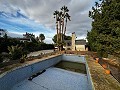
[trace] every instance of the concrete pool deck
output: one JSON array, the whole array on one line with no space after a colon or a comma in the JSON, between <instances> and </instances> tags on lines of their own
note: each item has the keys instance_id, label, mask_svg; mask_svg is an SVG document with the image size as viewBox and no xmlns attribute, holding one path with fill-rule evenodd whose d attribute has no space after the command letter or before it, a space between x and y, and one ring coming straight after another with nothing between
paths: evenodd
<instances>
[{"instance_id":1,"label":"concrete pool deck","mask_svg":"<svg viewBox=\"0 0 120 90\"><path fill-rule=\"evenodd\" d=\"M31 81L28 80L28 78L30 71L28 70L32 69L31 70L35 68L36 69L38 69L38 65L40 68L40 66L44 67L43 63L47 62L46 61L46 59L52 59L44 66L52 64L53 66L53 61L57 59L59 62L58 58L59 59L61 59L61 55L54 55L40 59L38 59L24 63L21 68L17 67L19 69L10 70L12 71L4 73L1 75L0 82L0 90L92 90L89 88L90 82L89 83L87 82L91 80L93 88L91 89L94 90L120 90L120 83L111 75L107 75L106 76L105 71L100 64L96 63L95 62L92 57L86 56L86 60L81 60L81 62L86 63L86 61L87 61L88 70L90 73L88 76L91 76L89 77L88 78L86 74L82 74L69 71L68 71L53 67L48 67L44 73L35 78ZM82 59L84 57L81 57L77 56L73 57L75 55L63 55L63 58L67 60L69 60L70 59L75 61L76 63L79 57L80 58ZM21 78L18 76L24 76L25 78L21 80L21 79L19 80L17 79ZM31 64L34 64L34 68L31 67ZM27 77L23 75L27 74L28 72L28 74ZM8 87L11 89L6 89L6 87ZM22 68L25 67L26 67L26 69ZM18 83L17 80L20 81ZM15 71L16 73L12 72ZM14 73L15 75L11 74ZM52 57L56 57L56 58L54 58ZM23 72L24 70L25 72ZM26 71L27 73L25 73ZM32 75L31 73L30 75ZM14 82L15 80L15 84ZM32 68L29 68L30 67Z\"/></svg>"},{"instance_id":2,"label":"concrete pool deck","mask_svg":"<svg viewBox=\"0 0 120 90\"><path fill-rule=\"evenodd\" d=\"M88 56L86 56L87 61L91 76L92 80L95 90L120 90L120 84L110 73L109 75L105 73L105 69L98 63L96 63L94 59L92 57Z\"/></svg>"},{"instance_id":3,"label":"concrete pool deck","mask_svg":"<svg viewBox=\"0 0 120 90\"><path fill-rule=\"evenodd\" d=\"M53 67L51 67L45 70L47 71L42 74L36 77L31 81L30 81L27 79L26 79L23 81L19 83L14 86L13 87L11 90L89 90L88 80L87 79L87 75L85 74L78 73L74 72L61 69Z\"/></svg>"}]
</instances>

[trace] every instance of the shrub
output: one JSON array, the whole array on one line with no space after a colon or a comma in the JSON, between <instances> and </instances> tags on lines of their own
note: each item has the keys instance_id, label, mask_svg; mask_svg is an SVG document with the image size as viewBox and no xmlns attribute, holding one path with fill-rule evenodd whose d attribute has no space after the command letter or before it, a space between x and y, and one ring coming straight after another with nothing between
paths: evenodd
<instances>
[{"instance_id":1,"label":"shrub","mask_svg":"<svg viewBox=\"0 0 120 90\"><path fill-rule=\"evenodd\" d=\"M21 55L23 56L20 58L20 63L24 63L26 59L27 55L23 54L25 55Z\"/></svg>"},{"instance_id":2,"label":"shrub","mask_svg":"<svg viewBox=\"0 0 120 90\"><path fill-rule=\"evenodd\" d=\"M1 54L0 55L0 63L4 62L3 61L3 58Z\"/></svg>"},{"instance_id":3,"label":"shrub","mask_svg":"<svg viewBox=\"0 0 120 90\"><path fill-rule=\"evenodd\" d=\"M22 51L22 47L21 47L17 45L15 46L10 46L12 47L8 46L8 48L11 60L12 59L13 60L20 59L21 58L23 54Z\"/></svg>"}]
</instances>

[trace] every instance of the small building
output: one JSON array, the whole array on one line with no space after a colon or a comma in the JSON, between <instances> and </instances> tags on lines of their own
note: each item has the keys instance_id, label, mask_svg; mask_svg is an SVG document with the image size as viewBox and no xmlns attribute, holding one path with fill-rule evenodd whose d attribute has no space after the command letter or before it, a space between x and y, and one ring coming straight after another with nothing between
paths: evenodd
<instances>
[{"instance_id":1,"label":"small building","mask_svg":"<svg viewBox=\"0 0 120 90\"><path fill-rule=\"evenodd\" d=\"M15 38L21 42L32 42L31 38Z\"/></svg>"},{"instance_id":2,"label":"small building","mask_svg":"<svg viewBox=\"0 0 120 90\"><path fill-rule=\"evenodd\" d=\"M82 39L76 40L76 36L75 33L76 32L72 33L72 40L65 40L65 50L79 51L86 51L86 46L85 48L86 44L86 40Z\"/></svg>"}]
</instances>

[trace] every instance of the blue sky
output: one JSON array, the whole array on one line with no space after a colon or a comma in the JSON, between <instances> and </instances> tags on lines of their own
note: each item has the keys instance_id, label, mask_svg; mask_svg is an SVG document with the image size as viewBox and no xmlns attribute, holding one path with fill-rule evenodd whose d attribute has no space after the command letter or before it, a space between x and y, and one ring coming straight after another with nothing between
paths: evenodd
<instances>
[{"instance_id":1,"label":"blue sky","mask_svg":"<svg viewBox=\"0 0 120 90\"><path fill-rule=\"evenodd\" d=\"M45 42L48 43L52 43L52 38L55 34L56 33L55 26L55 21L53 17L53 13L55 10L59 10L62 6L66 5L69 8L71 17L71 22L68 23L67 30L67 35L71 35L72 32L76 32L78 39L81 39L86 38L87 31L90 31L91 29L91 20L88 16L88 11L91 10L91 7L94 6L94 2L97 0L0 0L0 28L5 29L8 31L10 36L16 37L21 37L22 35L23 34L27 32L35 34L37 36L41 33L43 33L44 34L46 38Z\"/></svg>"}]
</instances>

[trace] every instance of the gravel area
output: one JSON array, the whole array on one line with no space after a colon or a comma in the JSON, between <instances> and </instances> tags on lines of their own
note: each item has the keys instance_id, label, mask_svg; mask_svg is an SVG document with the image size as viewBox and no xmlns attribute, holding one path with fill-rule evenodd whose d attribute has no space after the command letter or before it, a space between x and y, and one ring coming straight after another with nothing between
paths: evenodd
<instances>
[{"instance_id":1,"label":"gravel area","mask_svg":"<svg viewBox=\"0 0 120 90\"><path fill-rule=\"evenodd\" d=\"M50 53L54 51L55 50L40 50L42 51L31 52L31 53L26 56L28 57L33 56L37 56L42 53L45 54L46 53Z\"/></svg>"}]
</instances>

